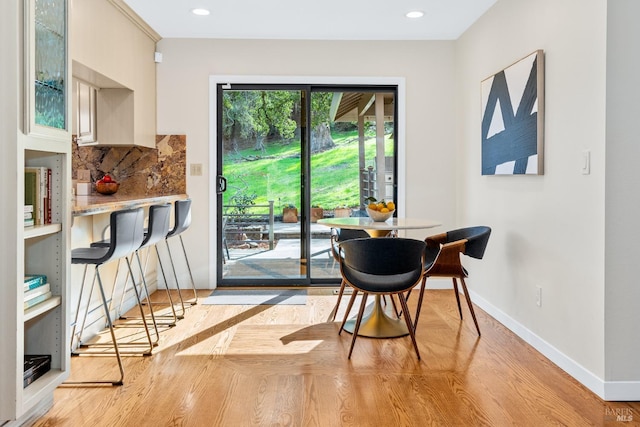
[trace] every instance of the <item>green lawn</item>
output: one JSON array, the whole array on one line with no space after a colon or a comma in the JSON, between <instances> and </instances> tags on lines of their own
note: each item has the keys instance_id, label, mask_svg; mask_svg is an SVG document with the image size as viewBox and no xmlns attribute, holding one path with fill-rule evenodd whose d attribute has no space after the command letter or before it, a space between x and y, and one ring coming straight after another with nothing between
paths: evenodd
<instances>
[{"instance_id":1,"label":"green lawn","mask_svg":"<svg viewBox=\"0 0 640 427\"><path fill-rule=\"evenodd\" d=\"M275 202L276 214L284 206L290 204L300 206L300 142L287 143L268 142L265 153L250 149L244 150L238 153L226 153L224 160L224 173L228 181L228 189L224 196L225 204L231 204L231 200L234 195L256 195L255 204L266 204L269 199ZM311 183L312 205L318 205L330 210L342 205L355 206L359 204L358 140L356 130L332 135L337 147L323 152L313 154L311 160ZM375 137L369 137L365 142L365 157L367 165L372 164L375 156ZM393 155L393 140L388 137L385 141L385 150L387 155Z\"/></svg>"}]
</instances>

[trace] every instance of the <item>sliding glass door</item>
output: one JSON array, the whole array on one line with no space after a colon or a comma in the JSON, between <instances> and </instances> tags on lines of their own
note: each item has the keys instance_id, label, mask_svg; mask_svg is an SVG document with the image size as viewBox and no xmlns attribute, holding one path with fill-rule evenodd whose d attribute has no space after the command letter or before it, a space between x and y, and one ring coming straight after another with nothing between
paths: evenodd
<instances>
[{"instance_id":1,"label":"sliding glass door","mask_svg":"<svg viewBox=\"0 0 640 427\"><path fill-rule=\"evenodd\" d=\"M257 285L323 285L339 283L339 268L332 256L330 242L331 229L316 222L323 217L364 215L364 197L375 194L395 200L396 151L395 130L395 87L345 87L277 85L219 85L217 89L218 175L226 180L226 190L218 194L216 219L219 231L218 252L218 286Z\"/></svg>"}]
</instances>

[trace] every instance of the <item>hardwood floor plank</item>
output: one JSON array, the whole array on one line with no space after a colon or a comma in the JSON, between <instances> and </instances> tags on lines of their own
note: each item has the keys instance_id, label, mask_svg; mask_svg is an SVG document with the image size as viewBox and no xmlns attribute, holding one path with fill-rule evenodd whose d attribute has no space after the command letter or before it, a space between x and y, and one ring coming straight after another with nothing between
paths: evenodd
<instances>
[{"instance_id":1,"label":"hardwood floor plank","mask_svg":"<svg viewBox=\"0 0 640 427\"><path fill-rule=\"evenodd\" d=\"M562 426L614 425L616 411L628 411L637 420L640 416L640 402L604 402L480 309L475 308L483 335L480 339L468 314L460 321L452 291L428 291L416 336L423 359L418 361L409 338L387 339L358 338L351 360L346 358L352 335L345 332L338 336L339 322L327 322L337 297L311 289L307 304L302 306L224 306L198 305L188 308L184 318L174 327L162 329L159 344L150 356L125 356L125 384L119 387L91 386L62 386L55 391L53 408L34 426L144 427L149 426L373 426ZM72 379L116 376L115 357L72 357ZM124 330L127 339L136 337L136 331ZM335 318L342 319L346 300ZM409 306L414 310L417 298L412 298Z\"/></svg>"}]
</instances>

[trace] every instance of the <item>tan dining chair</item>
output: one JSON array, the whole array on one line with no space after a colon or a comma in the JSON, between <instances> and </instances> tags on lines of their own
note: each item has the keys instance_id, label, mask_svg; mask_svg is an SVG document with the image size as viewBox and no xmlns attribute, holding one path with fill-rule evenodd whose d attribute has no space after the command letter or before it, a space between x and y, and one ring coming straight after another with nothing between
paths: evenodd
<instances>
[{"instance_id":1,"label":"tan dining chair","mask_svg":"<svg viewBox=\"0 0 640 427\"><path fill-rule=\"evenodd\" d=\"M483 258L491 232L491 228L486 226L473 226L454 230L425 238L426 248L425 268L423 275L414 323L414 328L417 326L422 305L426 283L428 277L448 277L452 278L454 292L456 297L460 318L463 319L457 279L460 280L467 304L479 336L481 336L480 330L474 310L465 281L468 276L468 272L462 264L460 255L464 255L479 259Z\"/></svg>"}]
</instances>

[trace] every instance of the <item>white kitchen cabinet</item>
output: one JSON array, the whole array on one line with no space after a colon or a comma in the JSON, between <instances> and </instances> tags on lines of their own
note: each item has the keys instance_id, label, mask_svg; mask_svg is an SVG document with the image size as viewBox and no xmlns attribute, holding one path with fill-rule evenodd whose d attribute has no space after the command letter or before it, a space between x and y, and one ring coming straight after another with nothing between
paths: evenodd
<instances>
[{"instance_id":1,"label":"white kitchen cabinet","mask_svg":"<svg viewBox=\"0 0 640 427\"><path fill-rule=\"evenodd\" d=\"M114 146L139 146L155 148L156 126L156 69L155 56L156 42L161 38L145 23L121 0L72 1L70 26L72 31L71 48L72 72L73 76L90 84L97 88L96 99L96 111L97 145Z\"/></svg>"},{"instance_id":2,"label":"white kitchen cabinet","mask_svg":"<svg viewBox=\"0 0 640 427\"><path fill-rule=\"evenodd\" d=\"M74 124L73 129L75 130L76 142L80 145L94 144L97 142L96 98L97 89L92 85L79 79L73 79L73 90L74 88L73 99L76 104L73 112Z\"/></svg>"}]
</instances>

